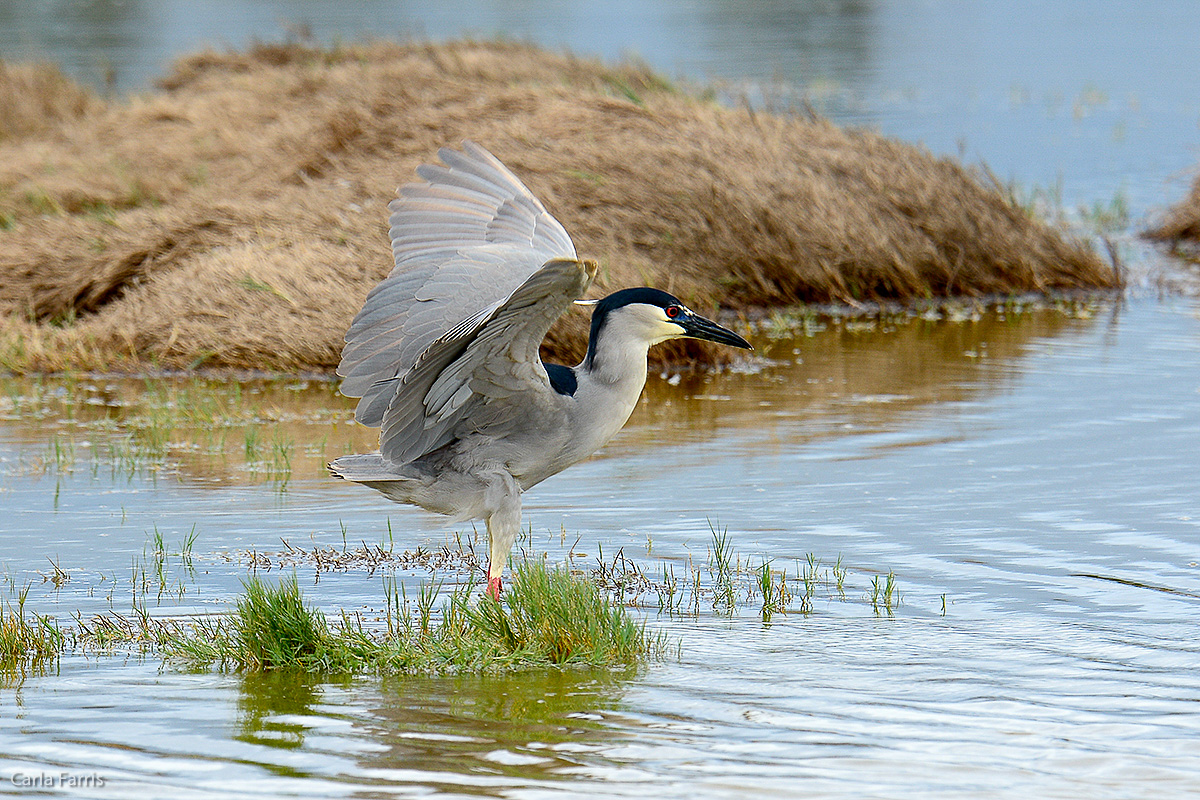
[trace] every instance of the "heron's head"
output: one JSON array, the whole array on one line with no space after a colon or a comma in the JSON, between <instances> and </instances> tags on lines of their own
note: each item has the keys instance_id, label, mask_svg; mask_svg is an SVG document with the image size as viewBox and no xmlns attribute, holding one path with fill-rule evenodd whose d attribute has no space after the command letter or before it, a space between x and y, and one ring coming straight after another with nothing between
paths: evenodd
<instances>
[{"instance_id":1,"label":"heron's head","mask_svg":"<svg viewBox=\"0 0 1200 800\"><path fill-rule=\"evenodd\" d=\"M652 288L641 287L620 290L596 302L592 318L589 343L588 362L594 356L598 340L619 331L622 335L643 340L650 345L671 339L684 337L702 339L746 349L753 349L747 341L735 333L691 311L677 298L667 292Z\"/></svg>"}]
</instances>

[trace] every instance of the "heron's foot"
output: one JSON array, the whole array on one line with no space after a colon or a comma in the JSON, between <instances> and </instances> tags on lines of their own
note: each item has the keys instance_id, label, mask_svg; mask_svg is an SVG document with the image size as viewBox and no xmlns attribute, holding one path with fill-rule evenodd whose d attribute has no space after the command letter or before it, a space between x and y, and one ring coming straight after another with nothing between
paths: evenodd
<instances>
[{"instance_id":1,"label":"heron's foot","mask_svg":"<svg viewBox=\"0 0 1200 800\"><path fill-rule=\"evenodd\" d=\"M501 576L496 576L494 577L489 577L488 583L487 594L490 598L498 602L500 601L501 585Z\"/></svg>"}]
</instances>

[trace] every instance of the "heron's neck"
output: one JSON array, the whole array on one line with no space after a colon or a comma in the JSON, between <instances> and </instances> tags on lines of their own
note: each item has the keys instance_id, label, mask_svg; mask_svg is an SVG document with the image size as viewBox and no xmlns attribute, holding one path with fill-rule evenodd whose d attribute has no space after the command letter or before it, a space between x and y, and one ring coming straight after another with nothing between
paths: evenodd
<instances>
[{"instance_id":1,"label":"heron's neck","mask_svg":"<svg viewBox=\"0 0 1200 800\"><path fill-rule=\"evenodd\" d=\"M637 403L646 380L648 343L643 339L625 335L618 331L605 331L588 358L575 368L578 384L571 410L573 416L572 427L575 432L566 460L572 463L589 455L608 441L626 422Z\"/></svg>"},{"instance_id":2,"label":"heron's neck","mask_svg":"<svg viewBox=\"0 0 1200 800\"><path fill-rule=\"evenodd\" d=\"M589 355L576 369L577 374L585 374L595 383L632 391L635 402L643 387L647 373L647 355L649 343L644 337L609 326L602 330L596 341L590 343Z\"/></svg>"}]
</instances>

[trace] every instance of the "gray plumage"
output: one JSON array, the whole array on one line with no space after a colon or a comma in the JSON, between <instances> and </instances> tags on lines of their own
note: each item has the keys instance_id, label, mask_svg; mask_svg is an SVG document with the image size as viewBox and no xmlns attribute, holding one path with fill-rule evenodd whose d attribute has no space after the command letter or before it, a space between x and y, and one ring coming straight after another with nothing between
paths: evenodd
<instances>
[{"instance_id":1,"label":"gray plumage","mask_svg":"<svg viewBox=\"0 0 1200 800\"><path fill-rule=\"evenodd\" d=\"M585 293L597 273L595 262L580 261L565 229L505 166L480 146L465 141L463 151L439 150L444 166L426 165L417 170L424 183L406 185L391 204L390 231L395 265L390 275L371 291L348 331L339 369L344 395L360 398L355 418L364 425L381 427L379 453L342 457L329 464L334 475L371 486L390 498L462 519L485 519L489 534L489 593L498 597L500 572L520 526L520 492L593 453L625 423L645 384L647 347L670 337L693 336L749 348L742 338L694 314L667 293L646 289L622 290L596 304L587 359L572 369L571 392L555 390L539 357L539 346L553 322Z\"/></svg>"}]
</instances>

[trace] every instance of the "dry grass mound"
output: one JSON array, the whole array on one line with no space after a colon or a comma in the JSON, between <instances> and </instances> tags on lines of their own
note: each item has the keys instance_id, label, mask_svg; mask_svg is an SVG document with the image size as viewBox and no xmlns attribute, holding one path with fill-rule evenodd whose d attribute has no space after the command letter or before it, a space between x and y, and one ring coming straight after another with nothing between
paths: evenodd
<instances>
[{"instance_id":1,"label":"dry grass mound","mask_svg":"<svg viewBox=\"0 0 1200 800\"><path fill-rule=\"evenodd\" d=\"M677 90L638 64L611 66L515 44L458 42L441 45L379 43L321 50L300 46L262 46L243 53L205 53L180 61L158 92L105 104L55 79L40 102L28 98L0 141L0 366L15 370L225 367L328 370L337 363L344 333L367 291L391 269L385 203L440 146L474 138L508 164L565 224L582 255L601 261L596 294L640 283L670 290L701 311L813 301L900 299L1113 286L1114 274L1089 247L1031 217L992 183L956 162L870 132L841 129L824 120L774 116L723 107ZM568 361L582 353L587 318L573 313L551 332L546 353ZM705 357L697 348L669 351L665 358ZM27 71L6 66L3 81Z\"/></svg>"},{"instance_id":2,"label":"dry grass mound","mask_svg":"<svg viewBox=\"0 0 1200 800\"><path fill-rule=\"evenodd\" d=\"M97 102L91 93L73 82L54 66L45 64L6 64L0 60L0 143L8 139L43 134L65 121L77 119L96 106Z\"/></svg>"},{"instance_id":3,"label":"dry grass mound","mask_svg":"<svg viewBox=\"0 0 1200 800\"><path fill-rule=\"evenodd\" d=\"M1188 196L1168 210L1162 220L1144 233L1149 238L1172 243L1177 245L1186 243L1192 246L1200 246L1200 174L1194 181Z\"/></svg>"}]
</instances>

